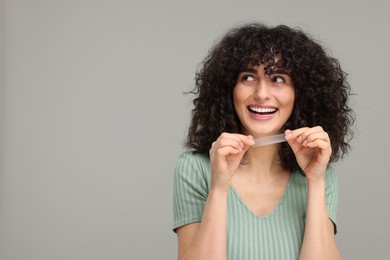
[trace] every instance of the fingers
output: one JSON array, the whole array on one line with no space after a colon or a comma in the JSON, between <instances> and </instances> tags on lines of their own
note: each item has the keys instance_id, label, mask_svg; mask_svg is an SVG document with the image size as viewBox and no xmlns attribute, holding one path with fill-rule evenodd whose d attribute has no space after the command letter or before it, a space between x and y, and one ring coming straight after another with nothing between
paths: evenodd
<instances>
[{"instance_id":1,"label":"fingers","mask_svg":"<svg viewBox=\"0 0 390 260\"><path fill-rule=\"evenodd\" d=\"M324 131L322 127L318 126L310 128L305 127L293 130L286 130L285 132L286 138L291 147L296 154L300 149L305 148L318 148L326 152L327 150L330 155L331 149L331 145L330 140L328 134Z\"/></svg>"},{"instance_id":2,"label":"fingers","mask_svg":"<svg viewBox=\"0 0 390 260\"><path fill-rule=\"evenodd\" d=\"M250 146L254 144L254 140L252 136L248 136L237 134L222 133L217 140L213 143L209 153L210 153L211 170L212 178L211 185L212 183L212 189L219 189L223 191L227 191L228 187L230 186L232 177L235 173L245 153L249 148Z\"/></svg>"},{"instance_id":3,"label":"fingers","mask_svg":"<svg viewBox=\"0 0 390 260\"><path fill-rule=\"evenodd\" d=\"M218 150L221 155L227 155L230 153L236 154L246 150L252 145L254 144L254 140L252 136L247 136L239 134L222 133L218 139L212 144L212 147L210 151L211 152Z\"/></svg>"},{"instance_id":4,"label":"fingers","mask_svg":"<svg viewBox=\"0 0 390 260\"><path fill-rule=\"evenodd\" d=\"M325 141L325 142L329 142L329 138L328 134L324 131L322 127L318 126L311 128L306 127L297 129L292 131L293 130L286 130L286 139L296 139L296 141L304 146L314 141L319 139Z\"/></svg>"}]
</instances>

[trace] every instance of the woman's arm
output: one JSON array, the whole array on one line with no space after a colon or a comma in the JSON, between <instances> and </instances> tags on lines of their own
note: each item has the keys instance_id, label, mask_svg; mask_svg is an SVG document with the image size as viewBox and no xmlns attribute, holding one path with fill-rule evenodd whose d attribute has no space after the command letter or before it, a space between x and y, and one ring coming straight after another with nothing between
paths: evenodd
<instances>
[{"instance_id":1,"label":"woman's arm","mask_svg":"<svg viewBox=\"0 0 390 260\"><path fill-rule=\"evenodd\" d=\"M226 243L227 202L227 196L230 186L232 178L237 169L244 154L254 142L253 137L236 134L231 134L223 133L213 144L210 153L211 181L210 190L206 202L201 222L186 225L177 229L178 239L178 260L202 260L206 259L219 260L226 260L227 256Z\"/></svg>"},{"instance_id":2,"label":"woman's arm","mask_svg":"<svg viewBox=\"0 0 390 260\"><path fill-rule=\"evenodd\" d=\"M326 204L325 184L325 180L322 179L315 182L310 180L307 181L308 194L305 229L304 237L299 260L312 259L333 259L331 260L341 259L336 243L334 233L334 227L333 222L329 219Z\"/></svg>"},{"instance_id":3,"label":"woman's arm","mask_svg":"<svg viewBox=\"0 0 390 260\"><path fill-rule=\"evenodd\" d=\"M299 259L302 260L330 260L341 259L336 243L334 235L334 228L333 224L329 218L326 205L325 178L326 169L328 164L331 153L331 146L329 136L322 128L317 126L312 128L302 128L291 131L287 130L285 134L289 144L294 152L299 165L306 175L307 189L307 200L306 219L304 236Z\"/></svg>"},{"instance_id":4,"label":"woman's arm","mask_svg":"<svg viewBox=\"0 0 390 260\"><path fill-rule=\"evenodd\" d=\"M210 192L207 199L203 216L201 222L186 225L177 229L178 241L178 260L201 259L205 259L226 260L226 232L227 198L227 193L215 191L216 192Z\"/></svg>"}]
</instances>

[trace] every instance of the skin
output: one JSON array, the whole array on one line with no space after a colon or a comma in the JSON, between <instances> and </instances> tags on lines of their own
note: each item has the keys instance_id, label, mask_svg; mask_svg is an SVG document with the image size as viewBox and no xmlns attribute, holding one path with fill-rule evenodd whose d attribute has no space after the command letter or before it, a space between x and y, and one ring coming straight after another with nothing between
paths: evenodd
<instances>
[{"instance_id":1,"label":"skin","mask_svg":"<svg viewBox=\"0 0 390 260\"><path fill-rule=\"evenodd\" d=\"M241 121L242 127L241 132L246 135L251 135L257 137L281 133L283 126L290 116L292 112L294 104L295 94L294 86L292 80L286 71L280 69L276 70L273 74L268 77L264 76L264 65L259 66L255 66L246 70L238 75L237 83L233 91L233 99L236 112ZM258 115L250 112L248 107L268 108L273 110L276 109L276 112L268 115Z\"/></svg>"},{"instance_id":2,"label":"skin","mask_svg":"<svg viewBox=\"0 0 390 260\"><path fill-rule=\"evenodd\" d=\"M226 260L226 230L227 196L230 186L234 185L242 200L258 215L266 215L277 205L289 180L291 173L283 169L277 162L280 144L269 145L263 147L251 148L256 137L280 133L283 126L291 114L293 108L295 95L293 83L287 72L277 73L265 78L263 66L250 68L239 75L233 94L235 108L242 124L242 134L236 134L224 133L213 143L209 153L211 169L211 185L204 212L201 222L186 225L177 229L178 241L178 260L201 259ZM325 196L325 172L331 153L331 147L328 134L319 126L311 128L303 128L285 131L285 136L295 155L298 163L306 175L308 195L305 230L300 256L300 260L311 259L340 259L334 236L333 224L328 218ZM255 105L270 107L278 109L270 118L253 116L247 108ZM245 164L240 163L245 155Z\"/></svg>"}]
</instances>

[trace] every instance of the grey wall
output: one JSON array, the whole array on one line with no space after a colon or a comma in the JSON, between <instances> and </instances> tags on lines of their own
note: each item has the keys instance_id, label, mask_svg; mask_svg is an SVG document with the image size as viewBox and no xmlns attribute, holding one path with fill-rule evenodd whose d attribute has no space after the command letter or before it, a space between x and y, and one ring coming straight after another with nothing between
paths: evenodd
<instances>
[{"instance_id":1,"label":"grey wall","mask_svg":"<svg viewBox=\"0 0 390 260\"><path fill-rule=\"evenodd\" d=\"M186 1L64 0L2 0L1 18L0 163L0 260L107 259L176 259L176 236L171 230L172 174L176 159L181 151L191 108L190 97L181 93L192 88L195 70L211 45L226 29L238 23L255 20L274 25L281 23L301 27L323 42L341 62L350 76L350 82L356 95L352 103L357 112L356 133L351 154L336 166L340 180L339 228L338 243L344 259L386 259L390 253L388 245L390 211L387 200L390 196L388 159L389 135L389 72L390 46L388 5L385 1L313 1L307 0L285 1Z\"/></svg>"}]
</instances>

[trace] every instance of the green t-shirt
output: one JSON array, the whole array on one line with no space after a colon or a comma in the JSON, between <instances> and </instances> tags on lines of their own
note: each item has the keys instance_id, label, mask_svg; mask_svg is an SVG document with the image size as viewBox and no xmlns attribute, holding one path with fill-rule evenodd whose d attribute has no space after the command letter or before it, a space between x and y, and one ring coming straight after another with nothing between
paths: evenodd
<instances>
[{"instance_id":1,"label":"green t-shirt","mask_svg":"<svg viewBox=\"0 0 390 260\"><path fill-rule=\"evenodd\" d=\"M307 190L305 177L297 171L292 173L288 184L278 205L267 216L259 216L252 212L239 197L233 186L229 189L228 196L227 229L227 250L228 260L249 260L298 259L304 232L306 212ZM201 221L210 185L210 162L208 156L185 151L180 157L176 166L174 178L174 215L173 230L184 225ZM326 201L329 218L336 224L336 211L338 192L337 177L331 167L328 167L325 177L326 185Z\"/></svg>"}]
</instances>

